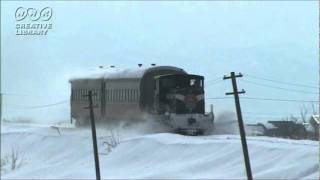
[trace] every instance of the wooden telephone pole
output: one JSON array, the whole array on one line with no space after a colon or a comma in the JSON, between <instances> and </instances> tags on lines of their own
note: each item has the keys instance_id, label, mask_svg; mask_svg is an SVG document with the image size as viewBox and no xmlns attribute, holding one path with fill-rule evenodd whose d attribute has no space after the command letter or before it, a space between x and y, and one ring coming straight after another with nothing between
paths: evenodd
<instances>
[{"instance_id":1,"label":"wooden telephone pole","mask_svg":"<svg viewBox=\"0 0 320 180\"><path fill-rule=\"evenodd\" d=\"M84 95L87 96L88 96L89 102L89 107L85 107L90 110L90 119L92 135L93 144L94 154L95 165L96 175L96 180L100 180L101 179L100 174L99 159L97 143L96 132L96 130L94 116L92 97L92 91L89 91L88 95Z\"/></svg>"},{"instance_id":2,"label":"wooden telephone pole","mask_svg":"<svg viewBox=\"0 0 320 180\"><path fill-rule=\"evenodd\" d=\"M239 94L243 94L246 92L243 90L239 92L237 88L237 85L236 78L240 77L244 77L243 76L241 73L237 75L236 76L234 72L232 72L231 71L230 76L224 76L223 80L230 79L232 80L233 92L227 93L225 94L228 95L234 95L236 109L239 127L241 139L242 146L245 163L246 169L247 178L248 180L252 180L252 174L251 169L249 156L246 138L245 131L244 127L243 122L240 104L239 98Z\"/></svg>"}]
</instances>

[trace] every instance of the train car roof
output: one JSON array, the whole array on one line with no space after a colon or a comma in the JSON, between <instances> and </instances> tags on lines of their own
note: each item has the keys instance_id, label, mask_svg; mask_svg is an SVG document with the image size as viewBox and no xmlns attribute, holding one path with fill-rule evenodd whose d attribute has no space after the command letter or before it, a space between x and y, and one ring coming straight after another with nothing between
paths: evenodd
<instances>
[{"instance_id":1,"label":"train car roof","mask_svg":"<svg viewBox=\"0 0 320 180\"><path fill-rule=\"evenodd\" d=\"M155 78L159 78L171 76L180 76L185 74L170 74L168 75L161 75L155 76ZM204 76L193 74L188 74L188 77L191 77L204 79Z\"/></svg>"},{"instance_id":2,"label":"train car roof","mask_svg":"<svg viewBox=\"0 0 320 180\"><path fill-rule=\"evenodd\" d=\"M141 78L148 72L150 72L158 70L174 70L186 73L183 69L172 66L154 66L156 67L141 68L127 69L110 72L111 71L107 72L98 73L86 76L78 77L70 79L70 82L76 81L87 80L92 80L97 79L95 80L102 79L137 79Z\"/></svg>"}]
</instances>

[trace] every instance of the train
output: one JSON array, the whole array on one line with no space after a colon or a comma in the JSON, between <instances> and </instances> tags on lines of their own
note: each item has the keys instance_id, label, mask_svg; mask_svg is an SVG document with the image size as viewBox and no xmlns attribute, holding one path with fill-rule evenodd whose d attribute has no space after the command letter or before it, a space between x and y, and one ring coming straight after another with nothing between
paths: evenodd
<instances>
[{"instance_id":1,"label":"train","mask_svg":"<svg viewBox=\"0 0 320 180\"><path fill-rule=\"evenodd\" d=\"M88 125L90 121L89 110L85 108L88 104L88 92L90 91L94 94L92 103L96 106L93 111L96 121L101 122L115 122L125 120L135 122L143 119L146 121L152 119L166 126L171 131L183 134L197 135L206 133L213 128L214 120L214 114L212 110L206 114L205 110L204 77L200 75L189 74L184 70L180 68L171 66L153 66L145 68L138 67L134 69L128 69L111 72L105 72L92 76L70 79L71 89L70 106L71 104L71 118L75 121L77 126L83 126Z\"/></svg>"}]
</instances>

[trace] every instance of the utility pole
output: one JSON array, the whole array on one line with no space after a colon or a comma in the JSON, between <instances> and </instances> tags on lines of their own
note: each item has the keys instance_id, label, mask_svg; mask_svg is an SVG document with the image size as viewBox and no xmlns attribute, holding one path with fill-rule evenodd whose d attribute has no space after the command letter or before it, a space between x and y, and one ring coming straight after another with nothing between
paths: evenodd
<instances>
[{"instance_id":1,"label":"utility pole","mask_svg":"<svg viewBox=\"0 0 320 180\"><path fill-rule=\"evenodd\" d=\"M246 138L244 126L242 116L239 98L239 94L244 94L245 92L243 89L239 92L237 88L237 85L236 78L240 77L244 77L243 76L241 73L237 75L236 76L234 72L232 72L231 71L230 76L224 76L223 80L230 79L232 80L233 92L227 93L225 94L228 95L234 95L236 109L239 127L241 139L242 146L245 163L246 169L247 178L248 180L252 180L252 174L251 169L249 156Z\"/></svg>"},{"instance_id":2,"label":"utility pole","mask_svg":"<svg viewBox=\"0 0 320 180\"><path fill-rule=\"evenodd\" d=\"M98 151L97 143L96 132L94 116L92 97L93 96L92 91L89 91L88 95L84 95L87 96L88 96L89 102L89 107L87 107L85 108L90 110L90 119L92 135L93 144L94 154L95 165L96 175L96 180L100 180L101 179L100 174L99 160Z\"/></svg>"},{"instance_id":3,"label":"utility pole","mask_svg":"<svg viewBox=\"0 0 320 180\"><path fill-rule=\"evenodd\" d=\"M2 71L1 66L1 57L0 59L0 122L2 122L2 115L3 111L1 110L3 110L2 105L3 98L2 95L3 97L2 90L2 85L1 87L2 79L2 73L1 69ZM0 51L1 53L1 49Z\"/></svg>"}]
</instances>

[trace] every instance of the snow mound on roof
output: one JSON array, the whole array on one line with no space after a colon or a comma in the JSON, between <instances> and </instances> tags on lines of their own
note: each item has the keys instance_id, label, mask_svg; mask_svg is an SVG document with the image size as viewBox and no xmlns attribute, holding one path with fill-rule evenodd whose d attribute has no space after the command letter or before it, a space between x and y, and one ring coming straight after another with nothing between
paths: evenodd
<instances>
[{"instance_id":1,"label":"snow mound on roof","mask_svg":"<svg viewBox=\"0 0 320 180\"><path fill-rule=\"evenodd\" d=\"M172 66L157 66L153 67L149 67L133 68L129 68L121 70L115 68L111 70L105 71L101 70L98 72L91 74L83 74L79 76L71 78L70 81L78 80L95 79L113 79L124 78L122 79L131 78L141 78L144 74L147 71L155 69L164 69L179 70L185 71L179 68Z\"/></svg>"},{"instance_id":2,"label":"snow mound on roof","mask_svg":"<svg viewBox=\"0 0 320 180\"><path fill-rule=\"evenodd\" d=\"M127 69L121 70L117 69L107 70L100 70L99 72L91 73L84 74L70 78L70 81L78 80L93 79L106 79L125 78L138 78L142 77L144 73L148 68L142 68L136 69L138 68L132 69L134 68L129 68Z\"/></svg>"}]
</instances>

